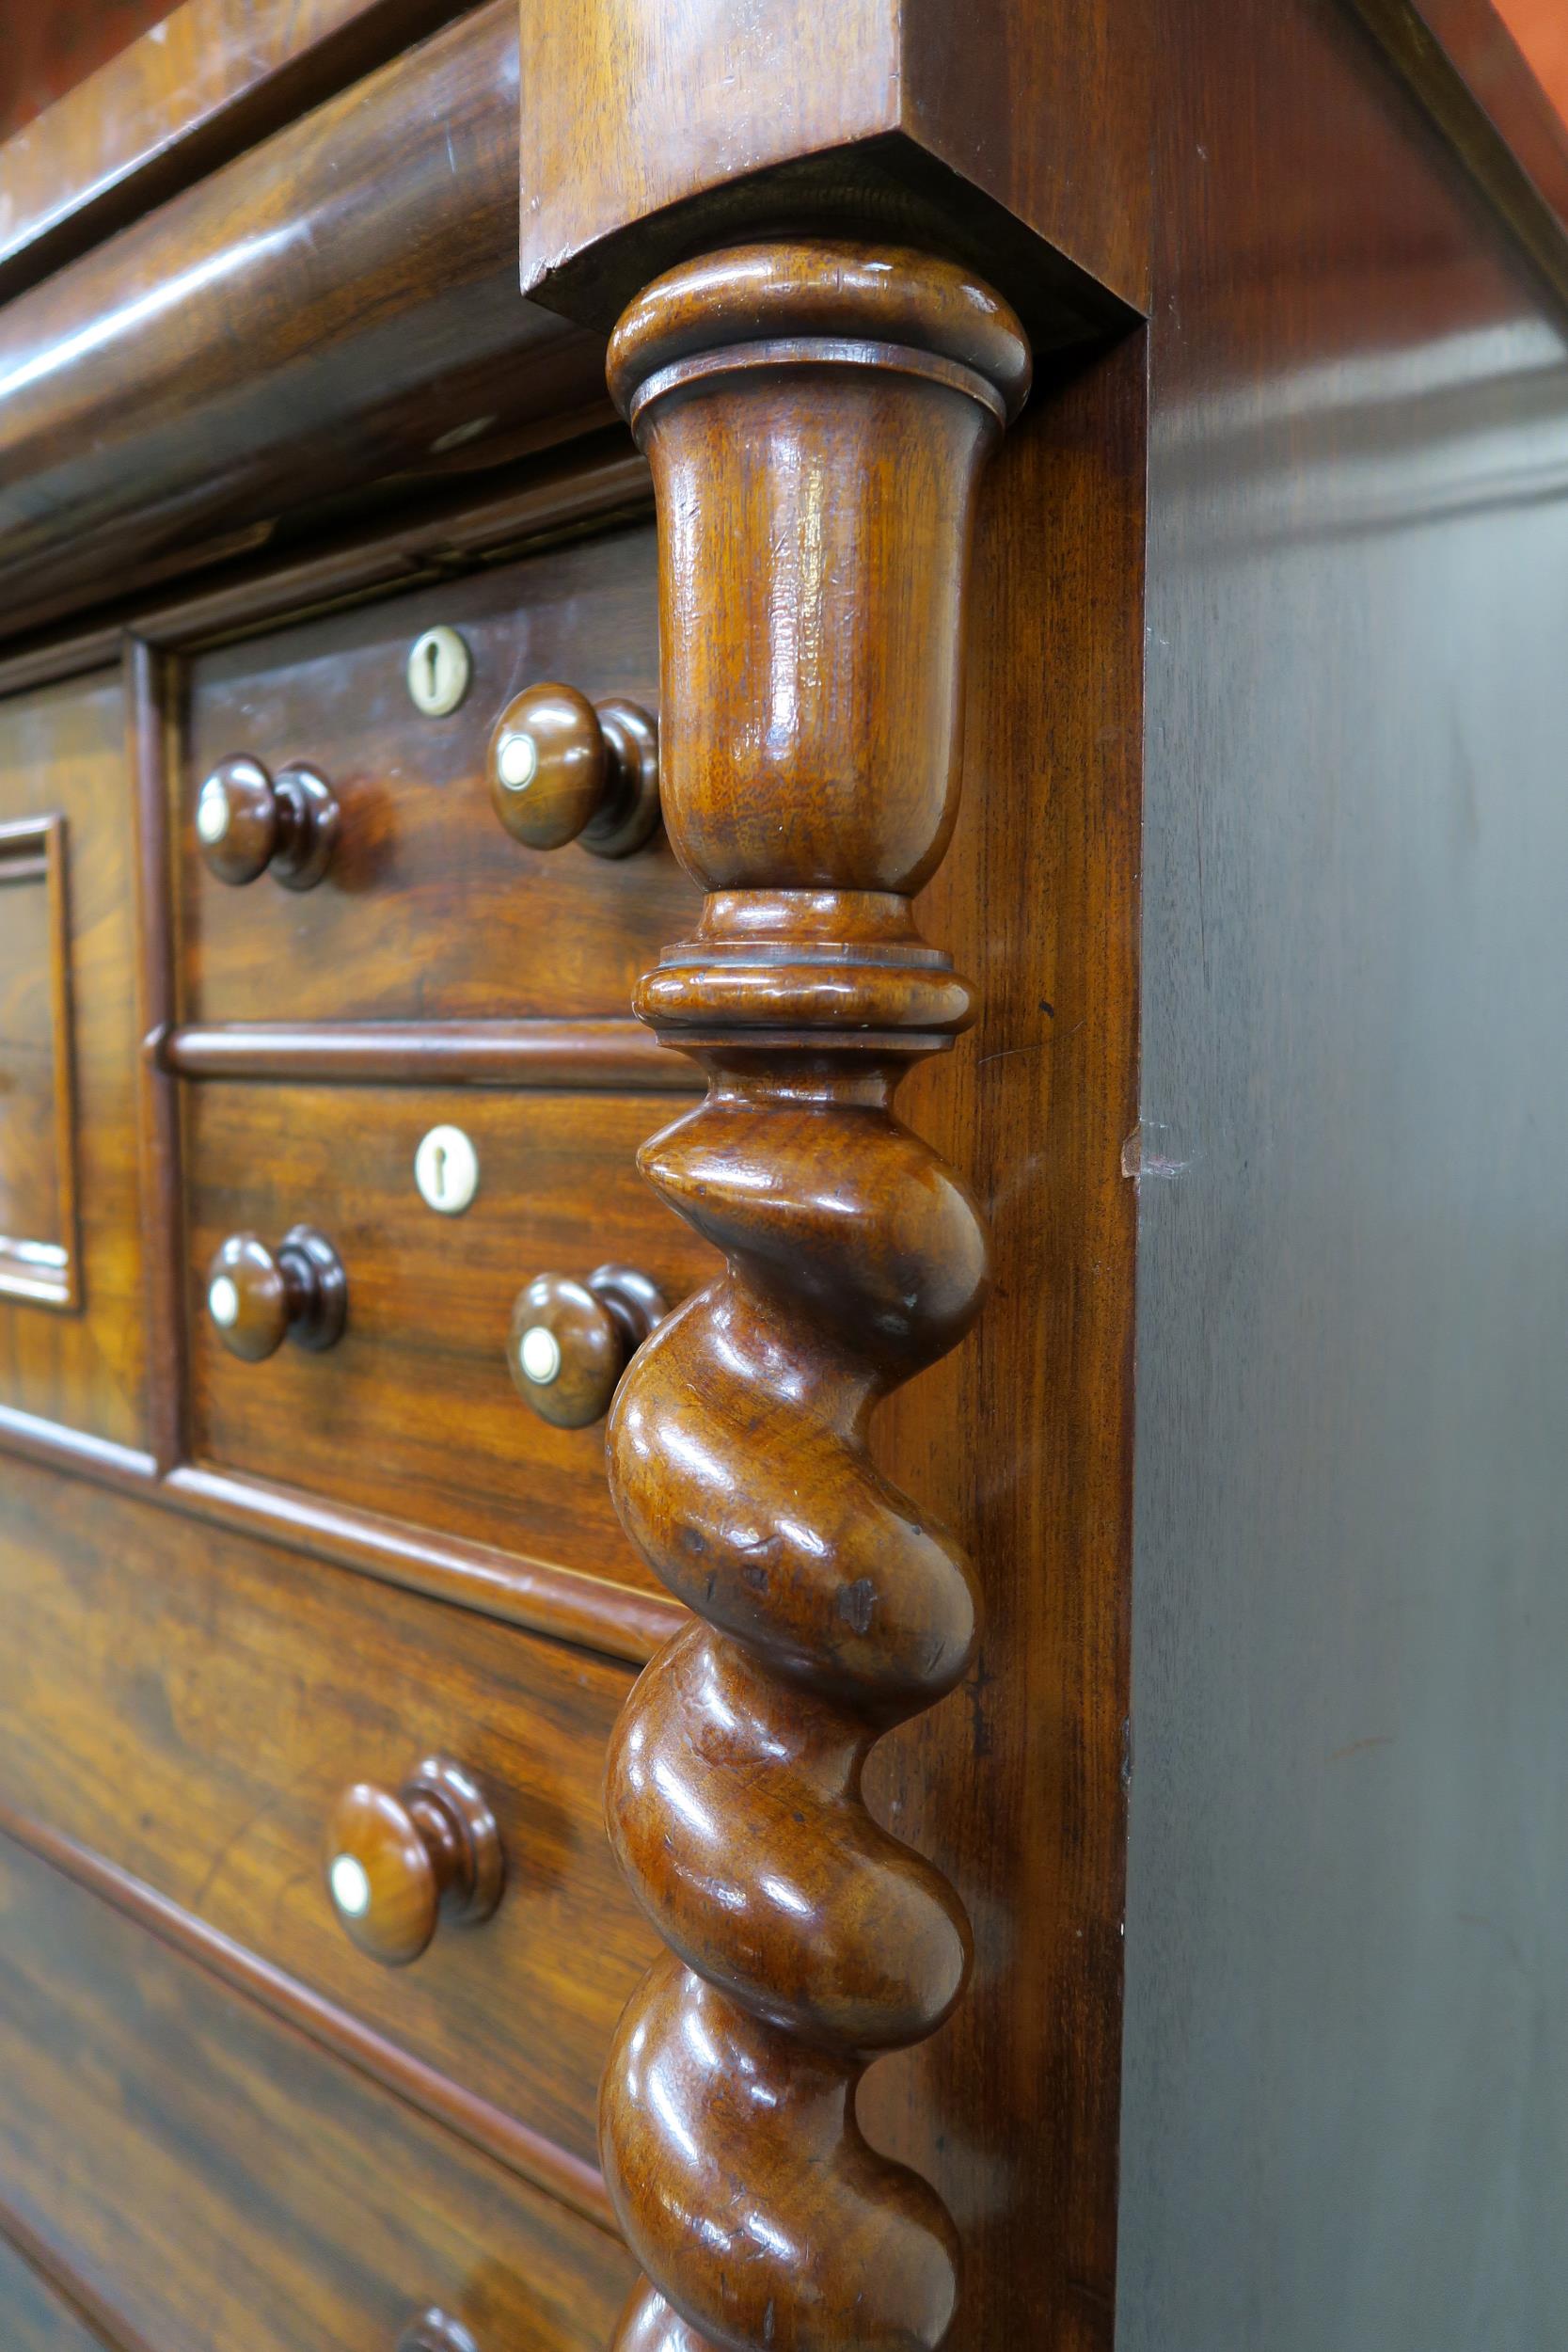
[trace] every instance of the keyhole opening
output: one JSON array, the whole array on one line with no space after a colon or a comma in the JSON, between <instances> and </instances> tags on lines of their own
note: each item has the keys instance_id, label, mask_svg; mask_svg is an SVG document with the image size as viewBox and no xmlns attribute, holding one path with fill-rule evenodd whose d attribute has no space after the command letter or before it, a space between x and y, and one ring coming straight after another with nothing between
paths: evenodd
<instances>
[{"instance_id":1,"label":"keyhole opening","mask_svg":"<svg viewBox=\"0 0 1568 2352\"><path fill-rule=\"evenodd\" d=\"M446 1184L446 1171L447 1152L444 1146L437 1146L434 1152L435 1174L435 1188L438 1199L445 1200L447 1188Z\"/></svg>"},{"instance_id":2,"label":"keyhole opening","mask_svg":"<svg viewBox=\"0 0 1568 2352\"><path fill-rule=\"evenodd\" d=\"M428 675L428 693L433 702L439 698L440 646L433 639L426 647Z\"/></svg>"}]
</instances>

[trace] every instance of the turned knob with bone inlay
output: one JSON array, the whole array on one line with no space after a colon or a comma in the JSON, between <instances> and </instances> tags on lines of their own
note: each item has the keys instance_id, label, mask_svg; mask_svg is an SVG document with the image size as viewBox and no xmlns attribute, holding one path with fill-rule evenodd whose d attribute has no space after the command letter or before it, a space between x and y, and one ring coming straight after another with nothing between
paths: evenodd
<instances>
[{"instance_id":1,"label":"turned knob with bone inlay","mask_svg":"<svg viewBox=\"0 0 1568 2352\"><path fill-rule=\"evenodd\" d=\"M555 850L576 840L595 856L617 860L645 846L660 823L657 723L640 705L617 697L594 703L576 688L556 682L529 687L506 707L491 737L488 768L492 802L502 824L515 839L535 850Z\"/></svg>"},{"instance_id":2,"label":"turned knob with bone inlay","mask_svg":"<svg viewBox=\"0 0 1568 2352\"><path fill-rule=\"evenodd\" d=\"M230 886L245 886L266 871L286 887L298 892L313 888L325 875L341 825L338 801L326 783L313 771L294 762L273 777L258 761L243 755L224 760L203 780L196 803L196 830L204 862L216 879Z\"/></svg>"},{"instance_id":3,"label":"turned knob with bone inlay","mask_svg":"<svg viewBox=\"0 0 1568 2352\"><path fill-rule=\"evenodd\" d=\"M273 1355L286 1337L307 1350L321 1351L333 1345L343 1330L347 1308L347 1281L342 1263L331 1244L311 1227L297 1224L274 1251L251 1232L231 1235L221 1244L208 1269L206 1294L209 1315L228 1351L246 1361L258 1362Z\"/></svg>"},{"instance_id":4,"label":"turned knob with bone inlay","mask_svg":"<svg viewBox=\"0 0 1568 2352\"><path fill-rule=\"evenodd\" d=\"M607 1263L580 1281L556 1273L541 1273L527 1285L514 1305L508 1342L508 1361L518 1391L541 1416L557 1426L578 1429L605 1417L630 1358L668 1311L663 1295L650 1279L632 1268Z\"/></svg>"},{"instance_id":5,"label":"turned knob with bone inlay","mask_svg":"<svg viewBox=\"0 0 1568 2352\"><path fill-rule=\"evenodd\" d=\"M354 1943L370 1957L388 1966L406 1965L426 1950L441 1919L477 1925L494 1914L504 1887L505 1865L499 1829L487 1801L468 1772L450 1759L436 1756L420 1764L396 1792L362 1781L340 1796L328 1822L325 1857L327 1886L336 1914Z\"/></svg>"}]
</instances>

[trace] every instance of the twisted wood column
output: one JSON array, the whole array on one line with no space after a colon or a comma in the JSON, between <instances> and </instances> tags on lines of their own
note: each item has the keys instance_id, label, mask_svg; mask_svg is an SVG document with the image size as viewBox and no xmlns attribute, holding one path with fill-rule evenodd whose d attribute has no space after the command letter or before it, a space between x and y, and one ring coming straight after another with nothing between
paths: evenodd
<instances>
[{"instance_id":1,"label":"twisted wood column","mask_svg":"<svg viewBox=\"0 0 1568 2352\"><path fill-rule=\"evenodd\" d=\"M1028 389L1028 346L1009 309L958 268L905 251L784 242L728 251L673 270L632 303L611 342L610 383L654 468L660 519L663 809L677 853L708 892L699 929L643 978L638 1010L707 1073L706 1102L644 1148L642 1168L668 1202L725 1254L728 1270L647 1341L623 1381L610 1428L610 1479L624 1525L666 1584L698 1615L637 1683L611 1744L607 1798L610 1835L632 1884L669 1947L625 2012L604 2083L600 2131L610 2194L646 2277L621 2327L620 2352L887 2352L939 2344L958 2297L953 2222L928 2183L872 2153L855 2122L855 2086L873 2057L931 2034L961 1994L971 1948L962 1905L938 1871L873 1821L860 1796L865 1754L886 1729L939 1699L964 1673L976 1633L974 1580L955 1542L872 1467L866 1428L879 1400L959 1341L987 1286L985 1231L965 1185L892 1112L899 1077L968 1023L973 992L914 930L910 902L943 855L955 817L961 609L975 483L985 456Z\"/></svg>"}]
</instances>

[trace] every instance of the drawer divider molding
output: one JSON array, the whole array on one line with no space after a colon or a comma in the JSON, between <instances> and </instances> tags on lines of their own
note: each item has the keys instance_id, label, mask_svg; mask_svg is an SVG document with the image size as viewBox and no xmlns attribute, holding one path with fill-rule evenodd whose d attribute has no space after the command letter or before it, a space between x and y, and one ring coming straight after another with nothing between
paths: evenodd
<instances>
[{"instance_id":1,"label":"drawer divider molding","mask_svg":"<svg viewBox=\"0 0 1568 2352\"><path fill-rule=\"evenodd\" d=\"M644 1663L687 1620L687 1613L670 1599L460 1538L440 1536L347 1504L331 1503L299 1490L187 1464L162 1480L160 1491L171 1502L204 1518L290 1546L326 1562L634 1663Z\"/></svg>"},{"instance_id":2,"label":"drawer divider molding","mask_svg":"<svg viewBox=\"0 0 1568 2352\"><path fill-rule=\"evenodd\" d=\"M43 2238L24 2217L0 2196L0 2234L45 2284L58 2301L105 2345L107 2352L163 2352L116 2312L60 2250Z\"/></svg>"},{"instance_id":3,"label":"drawer divider molding","mask_svg":"<svg viewBox=\"0 0 1568 2352\"><path fill-rule=\"evenodd\" d=\"M433 1085L467 1084L502 1087L694 1092L690 1067L633 1019L607 1018L430 1023L231 1024L175 1028L163 1039L161 1068L180 1076Z\"/></svg>"},{"instance_id":4,"label":"drawer divider molding","mask_svg":"<svg viewBox=\"0 0 1568 2352\"><path fill-rule=\"evenodd\" d=\"M0 1449L261 1539L297 1549L327 1563L633 1664L642 1664L687 1622L687 1612L668 1598L461 1538L444 1536L347 1505L329 1504L305 1493L188 1464L162 1475L151 1454L0 1405Z\"/></svg>"},{"instance_id":5,"label":"drawer divider molding","mask_svg":"<svg viewBox=\"0 0 1568 2352\"><path fill-rule=\"evenodd\" d=\"M338 2006L173 1902L137 1878L66 1836L0 1803L0 1833L81 1886L310 2041L598 2227L619 2234L601 2177L592 2166L402 2049Z\"/></svg>"},{"instance_id":6,"label":"drawer divider molding","mask_svg":"<svg viewBox=\"0 0 1568 2352\"><path fill-rule=\"evenodd\" d=\"M146 1358L147 1427L158 1470L166 1472L185 1456L185 1367L181 1255L182 1218L179 1105L174 1082L158 1066L149 1042L166 1035L173 1020L176 993L168 785L181 678L171 659L141 638L129 637L124 651L129 764L133 780L135 851L134 876L136 910L135 1008L142 1045L136 1074L138 1173L143 1205L144 1283L149 1342Z\"/></svg>"},{"instance_id":7,"label":"drawer divider molding","mask_svg":"<svg viewBox=\"0 0 1568 2352\"><path fill-rule=\"evenodd\" d=\"M46 1463L55 1468L84 1474L109 1486L150 1493L158 1474L158 1465L150 1454L62 1423L40 1418L14 1406L0 1405L0 1447Z\"/></svg>"}]
</instances>

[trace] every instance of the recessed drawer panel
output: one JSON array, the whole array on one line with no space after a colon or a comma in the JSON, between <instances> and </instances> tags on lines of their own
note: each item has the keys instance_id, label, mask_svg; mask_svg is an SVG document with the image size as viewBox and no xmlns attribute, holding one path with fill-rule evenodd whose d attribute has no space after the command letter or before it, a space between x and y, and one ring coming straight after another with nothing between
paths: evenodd
<instances>
[{"instance_id":1,"label":"recessed drawer panel","mask_svg":"<svg viewBox=\"0 0 1568 2352\"><path fill-rule=\"evenodd\" d=\"M0 1842L0 2172L9 2202L60 2265L120 2316L129 2334L166 2352L392 2352L407 2324L431 2309L467 2328L481 2352L599 2352L633 2275L624 2249L607 2233L537 2192L278 2023L38 1859Z\"/></svg>"},{"instance_id":2,"label":"recessed drawer panel","mask_svg":"<svg viewBox=\"0 0 1568 2352\"><path fill-rule=\"evenodd\" d=\"M654 533L647 525L555 548L499 569L276 630L195 658L189 673L184 754L176 770L182 1019L191 1024L622 1015L638 974L692 927L699 899L658 832L649 845L619 859L593 855L577 841L548 851L526 848L504 830L492 805L486 770L490 734L504 707L526 687L564 682L594 702L616 696L657 711L657 661ZM197 821L202 785L221 763L255 762L273 785L294 766L319 775L337 802L336 838L320 882L298 889L278 880L279 860L240 887L214 875ZM409 656L433 628L454 630L472 668L460 703L445 715L426 715L409 692ZM443 700L451 682L438 650L420 691Z\"/></svg>"},{"instance_id":3,"label":"recessed drawer panel","mask_svg":"<svg viewBox=\"0 0 1568 2352\"><path fill-rule=\"evenodd\" d=\"M656 1945L614 1867L602 1821L603 1752L632 1677L626 1667L128 1499L12 1463L0 1524L0 1807L63 1833L563 2152L580 2168L595 2163L595 2090L613 2023ZM333 1908L326 1867L340 1851L371 1851L340 1812L345 1793L363 1786L395 1801L429 1758L455 1764L494 1818L502 1863L499 1904L477 1921L443 1903L423 1950L394 1966L361 1950ZM419 1885L400 1863L379 1883L370 1931L403 1927L413 1898L413 1943L432 1923L418 1916Z\"/></svg>"},{"instance_id":4,"label":"recessed drawer panel","mask_svg":"<svg viewBox=\"0 0 1568 2352\"><path fill-rule=\"evenodd\" d=\"M119 670L110 669L0 698L0 1405L133 1448L145 1442L145 1309L137 1168L133 818L125 755L125 705Z\"/></svg>"},{"instance_id":5,"label":"recessed drawer panel","mask_svg":"<svg viewBox=\"0 0 1568 2352\"><path fill-rule=\"evenodd\" d=\"M682 1110L681 1099L535 1090L527 1092L197 1081L184 1088L193 1454L201 1461L616 1581L657 1589L617 1524L606 1484L603 1415L564 1428L545 1416L566 1392L578 1366L569 1343L550 1390L519 1391L508 1361L515 1302L536 1277L555 1274L578 1284L610 1263L648 1279L671 1306L713 1274L718 1262L658 1201L635 1168L639 1143ZM213 1269L221 1249L249 1235L275 1259L286 1236L302 1224L322 1236L341 1263L347 1308L341 1338L320 1350L286 1338L262 1361L243 1359L214 1313ZM421 1150L426 1184L455 1199L475 1175L471 1204L451 1216L428 1205L418 1182Z\"/></svg>"}]
</instances>

